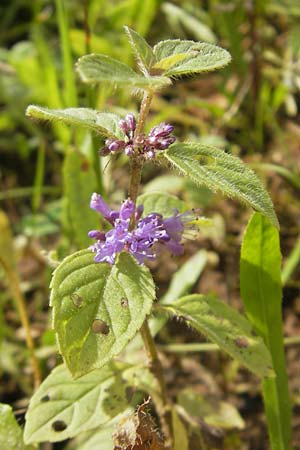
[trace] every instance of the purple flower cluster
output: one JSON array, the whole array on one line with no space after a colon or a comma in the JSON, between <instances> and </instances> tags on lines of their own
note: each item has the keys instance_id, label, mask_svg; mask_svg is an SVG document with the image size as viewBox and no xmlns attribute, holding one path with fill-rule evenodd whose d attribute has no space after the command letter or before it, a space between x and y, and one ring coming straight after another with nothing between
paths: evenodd
<instances>
[{"instance_id":1,"label":"purple flower cluster","mask_svg":"<svg viewBox=\"0 0 300 450\"><path fill-rule=\"evenodd\" d=\"M125 136L124 140L117 140L107 139L104 147L99 151L100 155L105 156L111 153L116 153L124 151L127 156L133 156L137 149L138 154L146 159L154 159L156 150L165 150L177 139L171 134L175 128L171 124L162 123L151 129L147 136L143 135L135 136L136 125L136 121L133 114L127 114L125 118L119 121L119 127L124 132Z\"/></svg>"},{"instance_id":2,"label":"purple flower cluster","mask_svg":"<svg viewBox=\"0 0 300 450\"><path fill-rule=\"evenodd\" d=\"M168 218L164 219L162 215L154 212L149 214L145 217L141 218L143 211L142 205L136 208L133 202L129 199L124 201L119 211L111 210L100 195L93 193L91 200L90 207L100 213L113 227L107 232L96 230L89 231L89 236L97 241L89 248L96 254L94 258L95 262L106 262L114 264L117 254L124 250L132 254L137 260L139 264L143 263L145 259L154 259L156 255L152 252L154 244L159 244L165 247L173 254L178 255L183 253L183 247L180 243L184 229L184 214L179 214L176 210L173 216ZM134 219L134 228L130 228L131 219Z\"/></svg>"}]
</instances>

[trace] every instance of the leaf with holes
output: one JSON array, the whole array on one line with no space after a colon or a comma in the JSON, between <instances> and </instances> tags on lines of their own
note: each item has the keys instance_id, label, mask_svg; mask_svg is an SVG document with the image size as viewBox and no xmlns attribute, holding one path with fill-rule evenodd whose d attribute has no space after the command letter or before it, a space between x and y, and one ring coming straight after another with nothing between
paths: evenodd
<instances>
[{"instance_id":1,"label":"leaf with holes","mask_svg":"<svg viewBox=\"0 0 300 450\"><path fill-rule=\"evenodd\" d=\"M244 365L251 371L260 377L273 376L272 362L270 354L263 341L260 337L253 335L250 322L233 308L214 297L197 294L187 296L183 297L167 305L162 306L163 309L183 318L187 324L191 326L215 343L224 351Z\"/></svg>"},{"instance_id":2,"label":"leaf with holes","mask_svg":"<svg viewBox=\"0 0 300 450\"><path fill-rule=\"evenodd\" d=\"M155 57L151 47L148 44L142 36L141 36L135 31L126 26L124 27L125 31L128 36L131 45L133 49L135 55L143 73L147 74L151 66L155 59Z\"/></svg>"},{"instance_id":3,"label":"leaf with holes","mask_svg":"<svg viewBox=\"0 0 300 450\"><path fill-rule=\"evenodd\" d=\"M153 49L153 51L157 61L153 67L153 69L160 70L163 75L169 77L194 74L216 70L226 66L232 60L229 52L213 44L183 40L167 40L158 43Z\"/></svg>"},{"instance_id":4,"label":"leaf with holes","mask_svg":"<svg viewBox=\"0 0 300 450\"><path fill-rule=\"evenodd\" d=\"M75 380L71 376L65 365L57 366L43 382L31 399L27 413L24 437L26 443L42 442L46 441L55 442L70 438L78 434L108 423L128 409L129 402L127 397L132 385L126 379L126 374L132 372L133 368L127 364L119 362L112 362L101 368L93 371Z\"/></svg>"},{"instance_id":5,"label":"leaf with holes","mask_svg":"<svg viewBox=\"0 0 300 450\"><path fill-rule=\"evenodd\" d=\"M171 80L167 77L163 76L144 76L137 73L135 71L125 64L108 56L100 54L89 54L91 55L86 55L80 58L77 63L77 70L83 82L95 84L103 82L107 82L134 88L149 88L158 89L171 84Z\"/></svg>"},{"instance_id":6,"label":"leaf with holes","mask_svg":"<svg viewBox=\"0 0 300 450\"><path fill-rule=\"evenodd\" d=\"M182 212L187 209L183 201L172 195L159 192L151 192L140 195L137 200L137 205L144 205L144 209L143 214L145 216L150 213L155 212L161 214L166 217L173 215L175 210Z\"/></svg>"},{"instance_id":7,"label":"leaf with holes","mask_svg":"<svg viewBox=\"0 0 300 450\"><path fill-rule=\"evenodd\" d=\"M133 257L127 253L121 253L113 266L107 263L94 263L94 253L88 250L82 250L66 258L55 271L51 284L51 304L53 308L53 323L57 336L60 351L69 369L74 377L78 377L95 368L100 368L123 350L126 345L141 327L146 317L150 313L155 294L153 279L148 268L144 266L139 266Z\"/></svg>"},{"instance_id":8,"label":"leaf with holes","mask_svg":"<svg viewBox=\"0 0 300 450\"><path fill-rule=\"evenodd\" d=\"M56 109L49 109L45 107L30 105L26 111L26 115L34 119L54 122L58 121L71 126L85 128L100 135L113 139L123 139L124 135L119 126L120 117L111 113L101 113L89 108L78 108Z\"/></svg>"},{"instance_id":9,"label":"leaf with holes","mask_svg":"<svg viewBox=\"0 0 300 450\"><path fill-rule=\"evenodd\" d=\"M198 184L207 186L214 191L220 191L224 194L244 202L267 217L275 226L279 226L272 202L267 192L259 179L254 172L243 163L240 159L214 147L195 143L175 143L163 154L178 170Z\"/></svg>"}]
</instances>

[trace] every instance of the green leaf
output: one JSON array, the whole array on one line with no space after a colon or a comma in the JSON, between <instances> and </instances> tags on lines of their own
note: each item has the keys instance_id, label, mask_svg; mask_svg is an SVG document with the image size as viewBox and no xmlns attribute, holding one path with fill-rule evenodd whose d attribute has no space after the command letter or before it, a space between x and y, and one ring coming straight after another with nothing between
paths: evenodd
<instances>
[{"instance_id":1,"label":"green leaf","mask_svg":"<svg viewBox=\"0 0 300 450\"><path fill-rule=\"evenodd\" d=\"M13 413L12 408L8 405L0 403L0 446L1 450L33 450L33 447L25 445L23 439L23 434L22 430L18 424Z\"/></svg>"},{"instance_id":2,"label":"green leaf","mask_svg":"<svg viewBox=\"0 0 300 450\"><path fill-rule=\"evenodd\" d=\"M89 54L91 55L86 55L80 58L77 63L77 70L83 82L90 83L95 83L93 84L104 82L115 83L119 85L124 85L129 87L146 88L161 88L172 83L169 78L162 76L148 76L148 77L137 74L135 71L125 64L108 56L99 54Z\"/></svg>"},{"instance_id":3,"label":"green leaf","mask_svg":"<svg viewBox=\"0 0 300 450\"><path fill-rule=\"evenodd\" d=\"M244 202L263 214L278 228L278 222L271 199L256 174L243 163L240 159L214 147L195 143L175 143L164 154L167 159L181 172L186 176L190 177L194 182L200 185L205 185L214 191L218 190L230 197L234 197Z\"/></svg>"},{"instance_id":4,"label":"green leaf","mask_svg":"<svg viewBox=\"0 0 300 450\"><path fill-rule=\"evenodd\" d=\"M179 416L174 406L172 409L172 428L176 431L174 434L173 450L189 450L189 445L188 432L185 426Z\"/></svg>"},{"instance_id":5,"label":"green leaf","mask_svg":"<svg viewBox=\"0 0 300 450\"><path fill-rule=\"evenodd\" d=\"M154 67L157 69L165 70L162 75L170 77L196 73L202 73L219 69L227 65L231 60L230 54L225 50L212 44L183 40L166 40L158 43L153 49L157 62Z\"/></svg>"},{"instance_id":6,"label":"green leaf","mask_svg":"<svg viewBox=\"0 0 300 450\"><path fill-rule=\"evenodd\" d=\"M207 263L208 258L208 254L206 250L201 250L196 253L181 266L178 271L175 272L171 280L169 287L167 291L159 303L170 303L177 298L186 294L190 291L197 281L202 273Z\"/></svg>"},{"instance_id":7,"label":"green leaf","mask_svg":"<svg viewBox=\"0 0 300 450\"><path fill-rule=\"evenodd\" d=\"M104 427L100 426L100 427L89 431L84 433L81 433L79 437L69 443L63 450L114 450L114 445L112 436L115 430L116 424L111 424L111 423ZM132 413L132 410L128 410L128 413L124 412L125 417L128 414Z\"/></svg>"},{"instance_id":8,"label":"green leaf","mask_svg":"<svg viewBox=\"0 0 300 450\"><path fill-rule=\"evenodd\" d=\"M148 268L144 266L139 266L133 257L126 253L120 254L114 266L107 263L94 263L94 254L88 250L83 250L72 255L65 259L55 271L52 282L51 303L53 307L53 323L57 335L59 347L67 365L73 376L78 377L95 368L100 368L114 357L120 353L141 327L146 317L150 312L155 295L154 283Z\"/></svg>"},{"instance_id":9,"label":"green leaf","mask_svg":"<svg viewBox=\"0 0 300 450\"><path fill-rule=\"evenodd\" d=\"M198 294L193 294L179 299L168 305L164 305L163 309L183 318L188 324L204 335L213 342L219 345L219 347L254 373L261 377L273 375L271 356L260 337L253 336L250 322L233 308L219 300L211 296L206 296Z\"/></svg>"},{"instance_id":10,"label":"green leaf","mask_svg":"<svg viewBox=\"0 0 300 450\"><path fill-rule=\"evenodd\" d=\"M55 122L59 121L65 124L77 127L80 126L86 128L91 131L103 136L114 139L123 139L124 136L118 124L121 117L111 113L101 113L89 108L77 108L55 109L50 109L33 105L30 105L26 111L26 115L35 119Z\"/></svg>"},{"instance_id":11,"label":"green leaf","mask_svg":"<svg viewBox=\"0 0 300 450\"><path fill-rule=\"evenodd\" d=\"M281 256L278 230L273 226L260 213L255 213L250 220L245 233L242 245L240 271L241 294L247 314L256 331L264 340L270 351L276 376L276 379L268 379L263 382L263 394L271 441L273 450L285 450L290 448L289 442L291 434L291 411L285 362L283 339L282 322Z\"/></svg>"},{"instance_id":12,"label":"green leaf","mask_svg":"<svg viewBox=\"0 0 300 450\"><path fill-rule=\"evenodd\" d=\"M145 216L150 213L155 212L161 214L166 217L174 215L174 211L177 209L180 213L186 210L185 203L176 197L172 195L159 192L151 192L140 195L137 200L137 205L144 205L144 210L143 215Z\"/></svg>"},{"instance_id":13,"label":"green leaf","mask_svg":"<svg viewBox=\"0 0 300 450\"><path fill-rule=\"evenodd\" d=\"M126 371L132 371L131 366L120 362L114 362L74 380L65 366L61 365L55 368L43 382L31 399L27 413L24 437L26 443L42 442L46 441L55 442L73 437L80 433L108 423L117 416L127 410L128 404L126 393L129 384L125 379Z\"/></svg>"},{"instance_id":14,"label":"green leaf","mask_svg":"<svg viewBox=\"0 0 300 450\"><path fill-rule=\"evenodd\" d=\"M178 394L178 404L184 409L191 419L197 423L197 419L202 419L208 426L220 428L226 430L235 429L239 429L241 430L245 428L245 423L235 406L227 402L221 401L216 396L208 395L203 395L190 388L186 388Z\"/></svg>"},{"instance_id":15,"label":"green leaf","mask_svg":"<svg viewBox=\"0 0 300 450\"><path fill-rule=\"evenodd\" d=\"M92 244L91 240L88 236L88 232L93 229L96 229L99 223L99 215L89 207L91 196L96 189L96 177L93 168L84 156L77 152L72 151L67 153L63 165L63 172L65 199L65 205L68 218L69 219L67 225L70 226L76 243L79 248L85 248Z\"/></svg>"},{"instance_id":16,"label":"green leaf","mask_svg":"<svg viewBox=\"0 0 300 450\"><path fill-rule=\"evenodd\" d=\"M144 74L147 74L155 59L155 57L151 47L148 44L145 39L136 32L125 25L125 32L127 33L129 40L141 69Z\"/></svg>"}]
</instances>

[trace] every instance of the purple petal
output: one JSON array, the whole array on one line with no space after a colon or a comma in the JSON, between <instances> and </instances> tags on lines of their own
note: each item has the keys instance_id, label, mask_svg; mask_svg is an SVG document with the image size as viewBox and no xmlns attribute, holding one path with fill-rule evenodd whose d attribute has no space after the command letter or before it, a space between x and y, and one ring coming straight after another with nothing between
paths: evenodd
<instances>
[{"instance_id":1,"label":"purple petal","mask_svg":"<svg viewBox=\"0 0 300 450\"><path fill-rule=\"evenodd\" d=\"M136 128L136 122L134 114L128 113L125 118L125 120L128 126L129 130L132 130L130 131L134 132Z\"/></svg>"},{"instance_id":2,"label":"purple petal","mask_svg":"<svg viewBox=\"0 0 300 450\"><path fill-rule=\"evenodd\" d=\"M91 197L90 206L91 209L93 209L98 212L106 219L109 221L110 221L110 216L111 210L109 207L100 195L96 193L93 193Z\"/></svg>"},{"instance_id":3,"label":"purple petal","mask_svg":"<svg viewBox=\"0 0 300 450\"><path fill-rule=\"evenodd\" d=\"M105 241L105 233L99 230L92 230L88 232L88 235L90 238L102 241Z\"/></svg>"},{"instance_id":4,"label":"purple petal","mask_svg":"<svg viewBox=\"0 0 300 450\"><path fill-rule=\"evenodd\" d=\"M121 219L130 219L132 216L135 210L135 206L133 201L129 199L126 199L121 206L119 215Z\"/></svg>"}]
</instances>

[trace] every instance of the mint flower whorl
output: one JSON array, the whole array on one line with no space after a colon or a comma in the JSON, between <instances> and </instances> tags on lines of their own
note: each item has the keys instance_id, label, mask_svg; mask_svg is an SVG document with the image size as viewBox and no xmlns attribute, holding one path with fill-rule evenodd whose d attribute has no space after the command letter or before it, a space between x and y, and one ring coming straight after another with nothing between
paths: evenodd
<instances>
[{"instance_id":1,"label":"mint flower whorl","mask_svg":"<svg viewBox=\"0 0 300 450\"><path fill-rule=\"evenodd\" d=\"M175 209L174 216L164 219L162 215L154 212L149 214L145 217L141 218L143 211L143 206L141 205L136 208L133 202L129 199L125 200L122 204L119 211L111 210L100 195L93 193L90 204L91 208L100 213L113 227L107 232L96 230L89 231L88 235L97 241L89 248L96 253L94 258L95 262L107 262L114 265L117 254L123 251L131 253L137 260L139 264L144 263L145 259L153 260L157 256L154 252L154 245L167 248L172 254L179 255L183 253L183 245L180 243L185 229L185 223L191 219L186 219L188 213L180 214ZM130 230L130 223L133 216L135 221L135 227Z\"/></svg>"},{"instance_id":2,"label":"mint flower whorl","mask_svg":"<svg viewBox=\"0 0 300 450\"><path fill-rule=\"evenodd\" d=\"M127 156L133 156L136 148L139 156L145 159L154 159L157 150L166 150L177 139L172 134L174 128L171 124L162 123L151 129L147 136L143 135L135 136L136 122L134 115L130 113L125 116L125 119L119 120L119 126L125 135L124 140L116 140L108 139L105 141L105 145L99 152L101 156L105 156L111 153L112 154L119 153L124 151Z\"/></svg>"}]
</instances>

